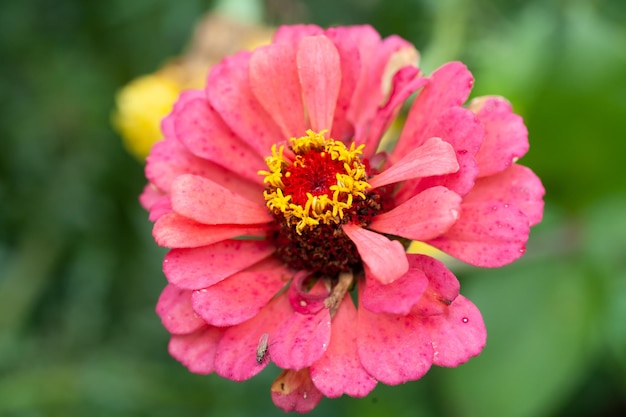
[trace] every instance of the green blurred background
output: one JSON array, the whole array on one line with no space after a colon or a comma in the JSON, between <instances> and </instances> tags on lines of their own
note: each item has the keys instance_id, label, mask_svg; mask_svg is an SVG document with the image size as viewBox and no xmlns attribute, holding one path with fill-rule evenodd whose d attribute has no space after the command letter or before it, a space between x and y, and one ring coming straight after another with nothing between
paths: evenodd
<instances>
[{"instance_id":1,"label":"green blurred background","mask_svg":"<svg viewBox=\"0 0 626 417\"><path fill-rule=\"evenodd\" d=\"M126 153L110 122L116 91L136 76L151 72L183 49L199 16L215 6L212 1L120 0L35 0L0 4L0 366L0 416L234 416L283 415L271 402L268 388L279 370L271 367L245 384L190 373L167 355L168 335L153 310L165 281L160 268L164 250L154 247L146 214L136 200L144 184L142 164ZM366 399L324 399L311 415L398 416L626 416L626 92L626 3L621 0L572 1L404 0L271 0L227 2L233 14L271 24L310 22L324 25L370 23L384 35L396 33L413 42L422 53L422 66L428 73L447 60L462 59L476 76L474 95L501 94L510 99L529 127L531 150L522 162L540 175L547 189L545 221L533 230L525 258L513 265L496 270L456 267L464 292L483 312L490 339L482 355L457 369L433 368L422 380L395 387L378 386Z\"/></svg>"}]
</instances>

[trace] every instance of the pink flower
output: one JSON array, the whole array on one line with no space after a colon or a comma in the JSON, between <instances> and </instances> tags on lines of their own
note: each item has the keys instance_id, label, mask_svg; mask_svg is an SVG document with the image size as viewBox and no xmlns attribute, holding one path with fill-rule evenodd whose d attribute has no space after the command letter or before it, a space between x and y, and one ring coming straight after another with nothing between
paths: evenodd
<instances>
[{"instance_id":1,"label":"pink flower","mask_svg":"<svg viewBox=\"0 0 626 417\"><path fill-rule=\"evenodd\" d=\"M463 64L452 61L425 77L416 66L418 54L410 44L395 36L383 39L369 26L322 29L315 26L280 27L272 45L229 57L210 70L205 91L185 91L162 125L165 139L153 146L145 171L150 183L140 198L155 223L153 233L158 244L171 249L163 263L168 282L156 309L171 337L169 352L194 373L215 373L238 382L256 375L271 361L284 370L271 388L273 401L282 409L309 412L323 397L366 396L377 383L398 384L421 378L432 365L455 367L481 352L487 336L479 310L459 293L459 282L441 262L428 256L407 254L405 250L411 240L423 241L473 265L498 268L522 256L531 226L542 220L544 188L531 170L514 163L528 151L527 129L506 100L499 97L479 97L464 107L474 78ZM380 140L408 98L418 92L395 147L389 153L377 148Z\"/></svg>"}]
</instances>

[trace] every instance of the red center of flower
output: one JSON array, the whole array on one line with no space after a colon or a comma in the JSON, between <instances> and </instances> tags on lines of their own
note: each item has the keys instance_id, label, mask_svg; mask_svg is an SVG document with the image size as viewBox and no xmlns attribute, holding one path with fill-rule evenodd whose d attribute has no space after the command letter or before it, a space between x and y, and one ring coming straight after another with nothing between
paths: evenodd
<instances>
[{"instance_id":1,"label":"red center of flower","mask_svg":"<svg viewBox=\"0 0 626 417\"><path fill-rule=\"evenodd\" d=\"M283 184L283 194L292 196L291 201L292 203L305 207L308 199L307 192L313 196L332 195L333 193L330 187L336 185L337 181L336 177L337 173L345 173L343 162L336 160L332 160L330 156L324 152L310 151L304 155L297 155L297 162L289 167L284 171Z\"/></svg>"}]
</instances>

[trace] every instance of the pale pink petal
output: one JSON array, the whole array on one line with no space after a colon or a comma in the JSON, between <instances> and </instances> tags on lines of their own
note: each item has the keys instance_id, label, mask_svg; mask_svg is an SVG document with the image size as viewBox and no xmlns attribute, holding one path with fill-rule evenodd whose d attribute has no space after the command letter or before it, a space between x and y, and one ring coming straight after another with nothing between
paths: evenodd
<instances>
[{"instance_id":1,"label":"pale pink petal","mask_svg":"<svg viewBox=\"0 0 626 417\"><path fill-rule=\"evenodd\" d=\"M545 191L540 179L529 168L516 164L514 164L504 171L488 177L479 178L473 190L464 199L465 202L496 202L514 205L527 215L532 226L538 223L542 220L544 205L543 198Z\"/></svg>"},{"instance_id":2,"label":"pale pink petal","mask_svg":"<svg viewBox=\"0 0 626 417\"><path fill-rule=\"evenodd\" d=\"M296 63L296 51L295 46L284 43L260 47L253 52L249 65L249 73L251 90L257 99L281 129L283 138L298 137L302 136L306 131L302 96Z\"/></svg>"},{"instance_id":3,"label":"pale pink petal","mask_svg":"<svg viewBox=\"0 0 626 417\"><path fill-rule=\"evenodd\" d=\"M332 126L333 117L341 83L341 77L339 53L331 40L324 36L305 37L298 46L296 59L299 79L301 84L304 103L308 115L311 128L315 133L326 129L330 131Z\"/></svg>"},{"instance_id":4,"label":"pale pink petal","mask_svg":"<svg viewBox=\"0 0 626 417\"><path fill-rule=\"evenodd\" d=\"M272 144L279 142L284 139L280 129L257 100L250 88L249 73L248 69L251 53L246 51L226 58L220 63L211 69L207 82L206 89L208 100L229 127L252 148L256 150L257 154L263 157L268 156Z\"/></svg>"},{"instance_id":5,"label":"pale pink petal","mask_svg":"<svg viewBox=\"0 0 626 417\"><path fill-rule=\"evenodd\" d=\"M291 44L295 46L305 37L310 36L322 35L325 31L319 26L311 24L296 24L294 25L285 25L281 26L275 31L272 42L275 43L284 43Z\"/></svg>"},{"instance_id":6,"label":"pale pink petal","mask_svg":"<svg viewBox=\"0 0 626 417\"><path fill-rule=\"evenodd\" d=\"M156 312L160 317L164 327L172 334L184 334L191 333L206 325L206 323L195 312L192 307L191 300L191 291L181 289L173 285L168 284L161 293L156 308Z\"/></svg>"},{"instance_id":7,"label":"pale pink petal","mask_svg":"<svg viewBox=\"0 0 626 417\"><path fill-rule=\"evenodd\" d=\"M220 282L207 288L194 291L192 298L193 309L198 314L208 323L215 326L231 326L240 323L253 317L274 297L290 278L289 268L275 259L271 258L246 270L232 275Z\"/></svg>"},{"instance_id":8,"label":"pale pink petal","mask_svg":"<svg viewBox=\"0 0 626 417\"><path fill-rule=\"evenodd\" d=\"M169 195L164 195L160 198L150 206L149 219L150 221L155 222L161 217L173 211L172 210L171 200Z\"/></svg>"},{"instance_id":9,"label":"pale pink petal","mask_svg":"<svg viewBox=\"0 0 626 417\"><path fill-rule=\"evenodd\" d=\"M164 193L160 190L152 183L148 182L144 187L143 191L140 195L139 200L143 208L149 211L152 205L156 203L160 199L163 197Z\"/></svg>"},{"instance_id":10,"label":"pale pink petal","mask_svg":"<svg viewBox=\"0 0 626 417\"><path fill-rule=\"evenodd\" d=\"M512 262L521 256L524 252L529 233L529 221L525 214L515 207L500 203L495 202L491 203L473 203L463 204L460 219L448 230L446 234L427 243L465 262L482 267L499 267Z\"/></svg>"},{"instance_id":11,"label":"pale pink petal","mask_svg":"<svg viewBox=\"0 0 626 417\"><path fill-rule=\"evenodd\" d=\"M412 150L398 161L392 166L368 181L370 185L374 188L411 179L452 173L458 171L459 167L454 148L448 143L434 136L428 140L422 145Z\"/></svg>"},{"instance_id":12,"label":"pale pink petal","mask_svg":"<svg viewBox=\"0 0 626 417\"><path fill-rule=\"evenodd\" d=\"M175 212L203 224L215 225L220 224L259 224L272 222L273 218L265 205L260 201L256 203L204 177L192 175L181 175L174 180L172 184L171 196L172 206ZM261 194L258 200L262 200Z\"/></svg>"},{"instance_id":13,"label":"pale pink petal","mask_svg":"<svg viewBox=\"0 0 626 417\"><path fill-rule=\"evenodd\" d=\"M215 243L228 239L244 236L265 236L268 230L267 226L217 225L208 225L197 222L182 216L176 213L172 212L162 215L155 223L153 229L153 236L158 245L170 248L189 248L209 245Z\"/></svg>"},{"instance_id":14,"label":"pale pink petal","mask_svg":"<svg viewBox=\"0 0 626 417\"><path fill-rule=\"evenodd\" d=\"M408 115L397 146L394 152L398 155L403 155L421 144L430 137L435 136L444 137L436 134L427 134L430 124L437 119L442 112L451 107L460 106L466 101L473 86L473 76L461 62L452 62L444 65L435 71L429 78L429 82L421 91L412 105Z\"/></svg>"},{"instance_id":15,"label":"pale pink petal","mask_svg":"<svg viewBox=\"0 0 626 417\"><path fill-rule=\"evenodd\" d=\"M440 261L429 256L414 254L409 254L408 258L411 269L417 269L422 271L428 279L428 286L422 294L420 299L412 310L412 313L424 316L437 315L444 314L450 304L458 297L459 293L460 285L458 280L450 270Z\"/></svg>"},{"instance_id":16,"label":"pale pink petal","mask_svg":"<svg viewBox=\"0 0 626 417\"><path fill-rule=\"evenodd\" d=\"M374 313L408 314L412 308L421 298L429 283L427 278L423 271L410 266L408 272L394 282L387 284L381 284L379 280L366 277L365 284L365 288L362 294L361 305Z\"/></svg>"},{"instance_id":17,"label":"pale pink petal","mask_svg":"<svg viewBox=\"0 0 626 417\"><path fill-rule=\"evenodd\" d=\"M214 363L218 344L224 332L224 328L219 328L206 326L193 333L182 335L172 335L168 346L170 355L180 362L192 372L199 374L209 374L215 371Z\"/></svg>"},{"instance_id":18,"label":"pale pink petal","mask_svg":"<svg viewBox=\"0 0 626 417\"><path fill-rule=\"evenodd\" d=\"M258 198L262 193L263 188L261 184L248 181L228 170L214 163L196 156L189 152L186 147L174 139L167 139L157 143L152 147L150 155L147 157L146 176L158 189L164 192L170 192L173 180L183 174L191 174L211 179L212 181L235 191L239 194L251 199Z\"/></svg>"},{"instance_id":19,"label":"pale pink petal","mask_svg":"<svg viewBox=\"0 0 626 417\"><path fill-rule=\"evenodd\" d=\"M262 177L256 173L260 170L267 169L263 159L243 142L229 129L209 103L203 90L182 101L187 93L183 93L180 100L175 106L173 112L175 133L178 139L190 151L197 156L213 162L254 183L262 184Z\"/></svg>"},{"instance_id":20,"label":"pale pink petal","mask_svg":"<svg viewBox=\"0 0 626 417\"><path fill-rule=\"evenodd\" d=\"M303 314L296 312L286 319L282 326L277 330L272 347L272 360L278 367L286 369L301 369L310 366L318 360L326 350L330 341L331 325L331 321L330 314L328 309L322 309L315 314Z\"/></svg>"},{"instance_id":21,"label":"pale pink petal","mask_svg":"<svg viewBox=\"0 0 626 417\"><path fill-rule=\"evenodd\" d=\"M423 324L429 331L434 351L433 364L440 366L455 367L466 362L471 358L480 354L486 343L487 334L483 320L479 310L475 305L460 294L447 309L446 313L442 315L430 316L423 319Z\"/></svg>"},{"instance_id":22,"label":"pale pink petal","mask_svg":"<svg viewBox=\"0 0 626 417\"><path fill-rule=\"evenodd\" d=\"M476 156L480 177L491 175L503 171L518 159L525 155L529 148L528 137L528 132L521 116L513 113L511 104L505 98L493 96L489 97L480 97L472 100L467 107L475 113L485 129L485 137L482 145Z\"/></svg>"},{"instance_id":23,"label":"pale pink petal","mask_svg":"<svg viewBox=\"0 0 626 417\"><path fill-rule=\"evenodd\" d=\"M276 406L286 412L290 412L307 413L313 410L322 398L322 394L315 386L310 377L308 367L300 370L284 370L273 383L271 389L272 400Z\"/></svg>"},{"instance_id":24,"label":"pale pink petal","mask_svg":"<svg viewBox=\"0 0 626 417\"><path fill-rule=\"evenodd\" d=\"M184 289L201 289L213 285L227 277L241 271L272 254L275 249L272 245L264 241L244 240L227 240L208 246L195 248L173 249L165 256L163 267L164 272L170 283Z\"/></svg>"},{"instance_id":25,"label":"pale pink petal","mask_svg":"<svg viewBox=\"0 0 626 417\"><path fill-rule=\"evenodd\" d=\"M417 316L374 313L365 308L360 306L358 310L357 331L357 346L362 365L369 374L379 381L389 385L394 385L421 378L430 369L433 358L433 350L430 340L430 335Z\"/></svg>"},{"instance_id":26,"label":"pale pink petal","mask_svg":"<svg viewBox=\"0 0 626 417\"><path fill-rule=\"evenodd\" d=\"M373 390L376 385L377 381L368 374L361 365L357 351L356 332L357 312L350 295L346 294L336 314L333 318L331 337L328 348L319 360L310 367L311 378L316 387L328 398L337 398L344 394L354 397L363 397Z\"/></svg>"},{"instance_id":27,"label":"pale pink petal","mask_svg":"<svg viewBox=\"0 0 626 417\"><path fill-rule=\"evenodd\" d=\"M389 284L404 275L408 270L408 264L405 251L401 243L395 240L391 240L381 234L367 230L355 225L349 224L343 224L342 229L357 247L357 250L365 266L370 274L384 284Z\"/></svg>"},{"instance_id":28,"label":"pale pink petal","mask_svg":"<svg viewBox=\"0 0 626 417\"><path fill-rule=\"evenodd\" d=\"M430 188L401 204L390 211L376 216L368 227L379 232L404 237L409 239L422 241L432 239L446 232L459 218L461 200L460 196L444 187L439 186Z\"/></svg>"},{"instance_id":29,"label":"pale pink petal","mask_svg":"<svg viewBox=\"0 0 626 417\"><path fill-rule=\"evenodd\" d=\"M272 351L274 344L274 337L276 330L282 322L289 318L292 312L286 296L282 295L275 298L250 320L229 328L225 333L219 344L215 360L215 370L218 375L236 381L241 381L249 379L264 369L273 357ZM261 340L266 334L268 346L266 356L258 360L257 351Z\"/></svg>"}]
</instances>

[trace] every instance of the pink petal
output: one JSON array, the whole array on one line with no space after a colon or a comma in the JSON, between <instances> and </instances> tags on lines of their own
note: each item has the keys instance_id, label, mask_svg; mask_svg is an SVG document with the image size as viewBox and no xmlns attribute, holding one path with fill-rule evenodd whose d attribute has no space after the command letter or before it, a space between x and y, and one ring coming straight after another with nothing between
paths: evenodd
<instances>
[{"instance_id":1,"label":"pink petal","mask_svg":"<svg viewBox=\"0 0 626 417\"><path fill-rule=\"evenodd\" d=\"M218 344L224 333L224 329L220 328L206 326L191 334L179 335L173 335L169 343L169 351L170 355L187 367L191 372L199 374L209 374L215 371L214 365L215 357Z\"/></svg>"},{"instance_id":2,"label":"pink petal","mask_svg":"<svg viewBox=\"0 0 626 417\"><path fill-rule=\"evenodd\" d=\"M423 324L429 331L434 351L433 362L437 366L455 367L466 362L471 358L480 354L486 343L487 332L481 314L474 304L462 296L458 296L448 308L446 314L423 318Z\"/></svg>"},{"instance_id":3,"label":"pink petal","mask_svg":"<svg viewBox=\"0 0 626 417\"><path fill-rule=\"evenodd\" d=\"M250 59L249 72L251 90L263 107L282 130L282 138L299 137L305 133L304 107L302 101L302 96L296 63L296 51L295 46L284 43L265 46L256 49Z\"/></svg>"},{"instance_id":4,"label":"pink petal","mask_svg":"<svg viewBox=\"0 0 626 417\"><path fill-rule=\"evenodd\" d=\"M289 317L277 331L274 339L274 343L272 347L272 359L278 367L286 369L301 369L310 366L318 360L326 350L330 341L331 325L330 313L328 309L322 309L315 314L303 314L295 312Z\"/></svg>"},{"instance_id":5,"label":"pink petal","mask_svg":"<svg viewBox=\"0 0 626 417\"><path fill-rule=\"evenodd\" d=\"M256 172L267 168L262 158L238 138L226 125L217 113L210 105L203 91L182 93L180 101L175 105L173 113L175 133L178 140L197 156L215 163L254 183L262 184L262 177ZM186 95L190 95L196 93L185 100Z\"/></svg>"},{"instance_id":6,"label":"pink petal","mask_svg":"<svg viewBox=\"0 0 626 417\"><path fill-rule=\"evenodd\" d=\"M191 291L182 289L170 284L165 287L160 296L156 307L156 311L162 321L164 327L172 334L184 334L191 333L207 324L194 311L191 304Z\"/></svg>"},{"instance_id":7,"label":"pink petal","mask_svg":"<svg viewBox=\"0 0 626 417\"><path fill-rule=\"evenodd\" d=\"M514 205L527 215L532 226L540 222L542 218L544 206L543 198L545 191L540 179L528 168L517 164L512 164L509 168L502 172L491 176L478 179L474 188L465 198L465 202L496 202Z\"/></svg>"},{"instance_id":8,"label":"pink petal","mask_svg":"<svg viewBox=\"0 0 626 417\"><path fill-rule=\"evenodd\" d=\"M227 277L241 271L272 254L275 249L272 245L264 241L240 240L227 240L208 246L196 248L172 249L164 258L163 269L166 276L171 283L181 288L190 289L201 289L213 285Z\"/></svg>"},{"instance_id":9,"label":"pink petal","mask_svg":"<svg viewBox=\"0 0 626 417\"><path fill-rule=\"evenodd\" d=\"M525 155L529 147L527 129L521 116L513 113L511 104L505 99L501 97L479 97L470 102L468 108L475 113L485 129L485 138L476 158L479 169L479 178L503 171L518 159Z\"/></svg>"},{"instance_id":10,"label":"pink petal","mask_svg":"<svg viewBox=\"0 0 626 417\"><path fill-rule=\"evenodd\" d=\"M373 390L376 385L377 381L368 374L361 365L357 351L356 332L357 312L350 295L346 294L336 314L333 318L331 337L328 348L319 360L310 367L311 380L324 396L331 398L337 398L344 394L354 397L363 397Z\"/></svg>"},{"instance_id":11,"label":"pink petal","mask_svg":"<svg viewBox=\"0 0 626 417\"><path fill-rule=\"evenodd\" d=\"M410 254L408 257L410 268L420 270L424 273L428 280L428 286L423 292L420 299L411 311L415 314L426 316L444 314L447 310L449 305L458 297L460 286L458 279L448 269L441 261L425 255L416 255Z\"/></svg>"},{"instance_id":12,"label":"pink petal","mask_svg":"<svg viewBox=\"0 0 626 417\"><path fill-rule=\"evenodd\" d=\"M433 137L428 140L421 146L412 150L398 161L392 166L368 181L370 185L374 188L411 179L452 173L458 171L459 167L454 149L449 143L445 142L439 138Z\"/></svg>"},{"instance_id":13,"label":"pink petal","mask_svg":"<svg viewBox=\"0 0 626 417\"><path fill-rule=\"evenodd\" d=\"M196 222L173 212L170 212L160 217L153 226L153 236L158 245L170 248L189 248L209 245L215 243L228 239L244 236L264 236L268 230L266 226L215 225L208 225Z\"/></svg>"},{"instance_id":14,"label":"pink petal","mask_svg":"<svg viewBox=\"0 0 626 417\"><path fill-rule=\"evenodd\" d=\"M250 87L249 70L249 62L251 54L247 52L242 52L226 58L212 68L207 81L206 90L208 99L215 110L234 133L247 142L250 147L256 150L257 154L263 157L268 156L272 144L280 142L280 138L284 139L280 129L257 100Z\"/></svg>"},{"instance_id":15,"label":"pink petal","mask_svg":"<svg viewBox=\"0 0 626 417\"><path fill-rule=\"evenodd\" d=\"M381 234L367 230L355 225L349 224L343 224L342 229L355 245L362 260L370 275L377 279L383 284L389 284L404 275L408 270L408 264L404 248L401 243L395 240L391 240Z\"/></svg>"},{"instance_id":16,"label":"pink petal","mask_svg":"<svg viewBox=\"0 0 626 417\"><path fill-rule=\"evenodd\" d=\"M426 131L432 122L437 119L442 112L451 107L461 106L467 99L473 85L473 76L461 62L451 62L440 67L429 77L430 81L421 91L412 105L395 151L396 155L404 155L414 148L421 145L428 138L434 136L444 137L435 134L427 135Z\"/></svg>"},{"instance_id":17,"label":"pink petal","mask_svg":"<svg viewBox=\"0 0 626 417\"><path fill-rule=\"evenodd\" d=\"M304 103L308 115L311 128L314 132L319 132L325 129L331 130L336 103L341 83L341 77L339 53L331 40L324 36L305 37L299 44L296 57L299 79L301 84Z\"/></svg>"},{"instance_id":18,"label":"pink petal","mask_svg":"<svg viewBox=\"0 0 626 417\"><path fill-rule=\"evenodd\" d=\"M238 324L251 318L259 312L278 292L290 278L289 269L276 259L271 258L246 270L235 274L210 287L194 291L192 296L193 310L203 318L209 324L222 327Z\"/></svg>"},{"instance_id":19,"label":"pink petal","mask_svg":"<svg viewBox=\"0 0 626 417\"><path fill-rule=\"evenodd\" d=\"M265 358L258 362L257 351L262 336L267 334L268 350L266 357L273 359L274 336L278 326L288 318L292 312L286 296L282 295L275 298L250 320L229 328L225 333L218 347L215 362L215 370L218 375L236 381L241 381L249 379L264 369L270 361Z\"/></svg>"},{"instance_id":20,"label":"pink petal","mask_svg":"<svg viewBox=\"0 0 626 417\"><path fill-rule=\"evenodd\" d=\"M313 410L317 405L324 395L316 388L311 379L309 373L309 368L296 371L292 370L284 370L273 383L271 389L272 400L276 406L286 412L294 411L300 413L307 413Z\"/></svg>"},{"instance_id":21,"label":"pink petal","mask_svg":"<svg viewBox=\"0 0 626 417\"><path fill-rule=\"evenodd\" d=\"M164 192L170 192L173 180L183 174L191 174L208 178L223 186L236 191L240 195L253 199L262 194L263 185L245 180L231 171L211 162L193 155L187 148L175 139L167 139L154 144L150 154L147 158L146 175L150 182Z\"/></svg>"},{"instance_id":22,"label":"pink petal","mask_svg":"<svg viewBox=\"0 0 626 417\"><path fill-rule=\"evenodd\" d=\"M515 207L500 203L494 202L492 203L473 203L463 204L460 219L442 236L433 240L426 242L463 261L479 267L499 267L512 262L524 254L529 232L529 222L525 214Z\"/></svg>"},{"instance_id":23,"label":"pink petal","mask_svg":"<svg viewBox=\"0 0 626 417\"><path fill-rule=\"evenodd\" d=\"M309 24L296 24L294 25L285 25L278 28L275 32L273 38L272 43L285 43L297 46L303 38L310 36L322 35L324 31L320 26Z\"/></svg>"},{"instance_id":24,"label":"pink petal","mask_svg":"<svg viewBox=\"0 0 626 417\"><path fill-rule=\"evenodd\" d=\"M459 218L461 202L461 197L444 187L437 186L426 190L391 210L374 218L368 228L384 233L404 237L409 239L422 241L432 239L446 232Z\"/></svg>"},{"instance_id":25,"label":"pink petal","mask_svg":"<svg viewBox=\"0 0 626 417\"><path fill-rule=\"evenodd\" d=\"M421 378L430 368L433 358L433 351L428 331L421 325L421 321L416 316L373 313L367 309L360 306L358 310L357 331L357 346L362 365L368 373L376 379L388 385L394 385Z\"/></svg>"},{"instance_id":26,"label":"pink petal","mask_svg":"<svg viewBox=\"0 0 626 417\"><path fill-rule=\"evenodd\" d=\"M381 284L379 280L366 277L365 284L365 288L362 294L361 305L374 313L408 314L416 303L420 300L429 283L425 274L420 270L415 268L409 267L408 272L395 281L389 284Z\"/></svg>"},{"instance_id":27,"label":"pink petal","mask_svg":"<svg viewBox=\"0 0 626 417\"><path fill-rule=\"evenodd\" d=\"M172 212L171 199L169 195L164 195L160 198L150 206L149 219L150 221L154 222L163 216L167 214Z\"/></svg>"},{"instance_id":28,"label":"pink petal","mask_svg":"<svg viewBox=\"0 0 626 417\"><path fill-rule=\"evenodd\" d=\"M223 224L259 224L272 222L273 218L265 205L260 202L253 202L222 186L206 178L193 175L182 175L173 180L171 195L172 207L177 213L200 223L212 225Z\"/></svg>"},{"instance_id":29,"label":"pink petal","mask_svg":"<svg viewBox=\"0 0 626 417\"><path fill-rule=\"evenodd\" d=\"M311 273L307 271L298 271L293 277L288 289L288 297L293 310L299 313L306 315L314 314L325 307L325 301L329 295L329 289L322 285L320 279L311 289Z\"/></svg>"},{"instance_id":30,"label":"pink petal","mask_svg":"<svg viewBox=\"0 0 626 417\"><path fill-rule=\"evenodd\" d=\"M140 195L139 200L143 208L149 211L152 205L156 203L160 199L163 197L164 193L153 184L149 182L145 186L141 194Z\"/></svg>"}]
</instances>

